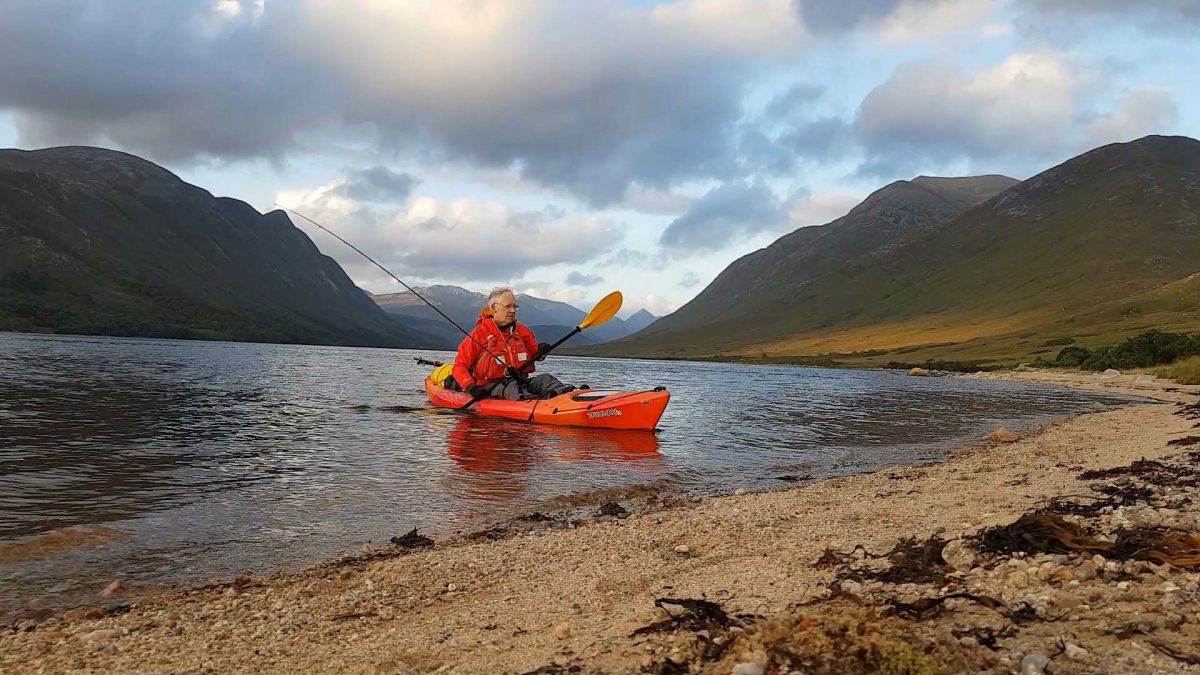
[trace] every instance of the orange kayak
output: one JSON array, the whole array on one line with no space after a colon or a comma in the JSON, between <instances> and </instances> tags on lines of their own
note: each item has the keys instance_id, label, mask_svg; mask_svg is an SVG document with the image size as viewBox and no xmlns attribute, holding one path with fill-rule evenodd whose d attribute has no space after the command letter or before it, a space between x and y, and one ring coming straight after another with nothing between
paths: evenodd
<instances>
[{"instance_id":1,"label":"orange kayak","mask_svg":"<svg viewBox=\"0 0 1200 675\"><path fill-rule=\"evenodd\" d=\"M612 429L653 430L661 417L671 397L665 388L659 387L652 390L628 391L582 389L548 399L517 401L498 399L482 399L466 410L477 415L541 424ZM425 380L426 393L434 406L457 409L470 402L472 397L464 392L448 390L434 383L428 376Z\"/></svg>"}]
</instances>

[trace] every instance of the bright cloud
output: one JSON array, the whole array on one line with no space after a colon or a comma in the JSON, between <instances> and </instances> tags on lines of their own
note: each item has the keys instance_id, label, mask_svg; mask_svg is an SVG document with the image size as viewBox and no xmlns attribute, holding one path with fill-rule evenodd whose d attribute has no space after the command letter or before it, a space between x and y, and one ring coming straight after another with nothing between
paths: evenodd
<instances>
[{"instance_id":1,"label":"bright cloud","mask_svg":"<svg viewBox=\"0 0 1200 675\"><path fill-rule=\"evenodd\" d=\"M867 166L879 173L904 173L902 167L928 159L943 160L965 159L980 168L1010 158L1049 160L1071 152L1081 152L1100 142L1130 140L1130 134L1161 132L1172 121L1173 99L1171 92L1138 92L1112 108L1108 98L1112 83L1096 68L1052 51L1015 53L999 63L970 72L942 59L912 62L899 66L888 81L875 88L862 102L855 123L855 132L872 161ZM1148 109L1149 102L1160 107L1156 115ZM1116 137L1100 138L1106 132L1120 134ZM1092 123L1080 123L1090 116Z\"/></svg>"},{"instance_id":2,"label":"bright cloud","mask_svg":"<svg viewBox=\"0 0 1200 675\"><path fill-rule=\"evenodd\" d=\"M579 263L607 253L621 243L624 232L611 222L590 214L571 218L555 207L539 211L516 211L503 203L466 199L442 200L419 195L400 205L369 205L347 196L343 179L313 190L281 192L276 199L280 205L296 211L325 226L365 251L398 276L457 281L511 281L538 267L563 263ZM368 262L299 217L292 220L358 280L381 281L379 272Z\"/></svg>"}]
</instances>

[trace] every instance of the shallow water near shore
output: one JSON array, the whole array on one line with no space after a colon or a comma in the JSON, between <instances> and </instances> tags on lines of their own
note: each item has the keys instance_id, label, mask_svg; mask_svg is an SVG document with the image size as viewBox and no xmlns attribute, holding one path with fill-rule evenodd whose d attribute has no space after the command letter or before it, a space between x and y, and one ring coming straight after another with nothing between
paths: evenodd
<instances>
[{"instance_id":1,"label":"shallow water near shore","mask_svg":"<svg viewBox=\"0 0 1200 675\"><path fill-rule=\"evenodd\" d=\"M427 408L420 381L426 372L411 357L448 358L438 352L205 342L0 334L0 604L6 613L100 601L96 593L115 578L144 583L202 581L248 570L267 572L327 559L420 527L434 536L446 536L510 517L561 495L664 481L699 494L783 487L780 475L826 477L885 465L933 462L948 449L975 442L998 425L1024 431L1057 417L1118 406L1126 397L1010 382L908 377L900 373L725 364L551 357L542 367L569 382L609 388L669 387L673 397L657 433L577 430L486 421Z\"/></svg>"}]
</instances>

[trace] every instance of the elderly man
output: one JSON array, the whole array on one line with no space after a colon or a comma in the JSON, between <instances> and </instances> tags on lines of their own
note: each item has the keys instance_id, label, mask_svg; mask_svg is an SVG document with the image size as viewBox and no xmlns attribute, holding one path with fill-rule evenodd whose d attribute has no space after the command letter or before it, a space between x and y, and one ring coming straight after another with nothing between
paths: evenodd
<instances>
[{"instance_id":1,"label":"elderly man","mask_svg":"<svg viewBox=\"0 0 1200 675\"><path fill-rule=\"evenodd\" d=\"M451 377L446 380L447 388L464 390L477 398L489 397L516 400L555 396L572 391L576 388L565 384L548 374L527 377L534 369L533 359L544 360L539 351L547 345L540 345L530 329L516 321L517 305L515 295L509 287L499 287L490 292L487 307L481 310L474 328L458 347ZM509 368L519 368L524 381L511 375Z\"/></svg>"}]
</instances>

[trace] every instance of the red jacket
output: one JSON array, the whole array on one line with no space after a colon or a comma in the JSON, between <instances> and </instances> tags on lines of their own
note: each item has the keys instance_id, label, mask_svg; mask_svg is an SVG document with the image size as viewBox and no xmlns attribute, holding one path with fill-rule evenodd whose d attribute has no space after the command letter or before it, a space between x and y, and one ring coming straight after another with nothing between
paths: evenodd
<instances>
[{"instance_id":1,"label":"red jacket","mask_svg":"<svg viewBox=\"0 0 1200 675\"><path fill-rule=\"evenodd\" d=\"M476 325L468 337L464 338L458 346L452 372L454 379L464 390L476 383L495 382L505 377L507 365L515 367L533 359L537 351L538 344L532 331L522 324L516 323L502 330L496 324L489 310L485 308L479 314ZM532 362L521 371L526 375L535 369ZM504 362L500 363L493 359L493 355ZM481 345L487 346L486 352Z\"/></svg>"}]
</instances>

